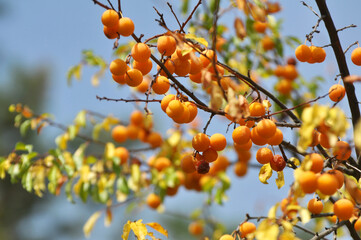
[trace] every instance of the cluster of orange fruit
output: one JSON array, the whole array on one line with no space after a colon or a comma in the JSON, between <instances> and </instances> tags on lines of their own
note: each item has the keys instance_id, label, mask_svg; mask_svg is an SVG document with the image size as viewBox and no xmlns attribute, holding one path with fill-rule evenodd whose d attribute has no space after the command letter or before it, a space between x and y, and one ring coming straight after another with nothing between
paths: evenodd
<instances>
[{"instance_id":1,"label":"cluster of orange fruit","mask_svg":"<svg viewBox=\"0 0 361 240\"><path fill-rule=\"evenodd\" d=\"M317 47L313 45L309 47L309 46L302 44L296 48L295 53L296 58L301 62L307 62L312 64L315 63L321 63L325 60L326 56L326 53L324 49L320 47Z\"/></svg>"},{"instance_id":2,"label":"cluster of orange fruit","mask_svg":"<svg viewBox=\"0 0 361 240\"><path fill-rule=\"evenodd\" d=\"M239 225L238 230L240 233L241 238L247 238L248 235L254 233L256 230L256 226L254 223L246 221ZM233 240L237 238L229 234L224 234L226 235L222 235L219 240Z\"/></svg>"},{"instance_id":3,"label":"cluster of orange fruit","mask_svg":"<svg viewBox=\"0 0 361 240\"><path fill-rule=\"evenodd\" d=\"M103 30L106 37L110 39L114 39L119 37L119 35L126 37L131 35L134 31L134 25L133 21L129 18L125 17L120 18L120 14L114 10L110 9L107 9L102 15L101 20L104 26Z\"/></svg>"},{"instance_id":4,"label":"cluster of orange fruit","mask_svg":"<svg viewBox=\"0 0 361 240\"><path fill-rule=\"evenodd\" d=\"M274 75L279 78L279 80L275 87L278 92L283 95L289 95L293 88L292 84L294 80L298 77L298 73L297 69L295 65L295 60L292 58L290 58L288 63L284 66L280 65L277 66L274 71Z\"/></svg>"},{"instance_id":5,"label":"cluster of orange fruit","mask_svg":"<svg viewBox=\"0 0 361 240\"><path fill-rule=\"evenodd\" d=\"M153 148L159 147L163 141L162 137L159 133L152 130L153 125L150 121L146 121L146 117L141 111L135 110L130 116L130 122L128 126L120 125L115 126L112 130L111 135L114 141L119 143L123 143L128 139L135 140L137 139L145 143L148 143Z\"/></svg>"},{"instance_id":6,"label":"cluster of orange fruit","mask_svg":"<svg viewBox=\"0 0 361 240\"><path fill-rule=\"evenodd\" d=\"M189 101L187 101L181 98L177 98L177 96L172 94L167 94L169 95L164 96L161 102L161 109L175 122L179 124L188 123L192 122L196 117L198 113L198 109L196 105L193 103ZM154 88L154 83L153 86Z\"/></svg>"}]
</instances>

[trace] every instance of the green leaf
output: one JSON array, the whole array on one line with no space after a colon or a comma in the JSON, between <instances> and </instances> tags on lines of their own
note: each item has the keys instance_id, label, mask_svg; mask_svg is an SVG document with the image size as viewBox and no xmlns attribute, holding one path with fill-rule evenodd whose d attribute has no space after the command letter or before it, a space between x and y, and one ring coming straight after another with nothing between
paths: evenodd
<instances>
[{"instance_id":1,"label":"green leaf","mask_svg":"<svg viewBox=\"0 0 361 240\"><path fill-rule=\"evenodd\" d=\"M65 186L65 191L68 201L72 202L70 203L75 203L74 199L73 201L72 191L72 187L73 179L72 179L68 181Z\"/></svg>"},{"instance_id":2,"label":"green leaf","mask_svg":"<svg viewBox=\"0 0 361 240\"><path fill-rule=\"evenodd\" d=\"M72 82L73 81L71 81L74 76L77 80L80 80L81 79L82 71L81 73L82 68L82 64L80 62L80 64L73 66L68 70L67 77L67 84L70 86Z\"/></svg>"},{"instance_id":3,"label":"green leaf","mask_svg":"<svg viewBox=\"0 0 361 240\"><path fill-rule=\"evenodd\" d=\"M73 160L75 164L76 168L77 169L81 169L82 165L83 165L84 155L85 149L86 149L88 145L87 143L84 143L80 145L73 155Z\"/></svg>"},{"instance_id":4,"label":"green leaf","mask_svg":"<svg viewBox=\"0 0 361 240\"><path fill-rule=\"evenodd\" d=\"M181 8L182 14L186 14L188 12L189 4L189 0L184 0L182 5Z\"/></svg>"},{"instance_id":5,"label":"green leaf","mask_svg":"<svg viewBox=\"0 0 361 240\"><path fill-rule=\"evenodd\" d=\"M31 172L28 171L23 175L22 180L22 184L25 190L29 192L33 191L32 190L33 185L32 182Z\"/></svg>"},{"instance_id":6,"label":"green leaf","mask_svg":"<svg viewBox=\"0 0 361 240\"><path fill-rule=\"evenodd\" d=\"M20 126L20 132L23 137L24 137L30 128L31 124L31 121L29 120L25 120Z\"/></svg>"}]
</instances>

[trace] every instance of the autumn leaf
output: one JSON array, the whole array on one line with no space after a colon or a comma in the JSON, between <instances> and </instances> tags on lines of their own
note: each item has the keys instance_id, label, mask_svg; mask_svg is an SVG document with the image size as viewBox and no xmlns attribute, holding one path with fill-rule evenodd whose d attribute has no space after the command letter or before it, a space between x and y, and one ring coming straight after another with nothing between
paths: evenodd
<instances>
[{"instance_id":1,"label":"autumn leaf","mask_svg":"<svg viewBox=\"0 0 361 240\"><path fill-rule=\"evenodd\" d=\"M234 22L234 26L236 33L237 37L241 39L242 41L247 35L246 30L242 20L240 18L236 18Z\"/></svg>"},{"instance_id":2,"label":"autumn leaf","mask_svg":"<svg viewBox=\"0 0 361 240\"><path fill-rule=\"evenodd\" d=\"M279 190L284 184L285 184L283 171L279 171L278 173L277 171L278 177L275 181L276 181L276 184Z\"/></svg>"},{"instance_id":3,"label":"autumn leaf","mask_svg":"<svg viewBox=\"0 0 361 240\"><path fill-rule=\"evenodd\" d=\"M98 211L94 213L93 213L89 219L87 221L83 227L83 231L86 237L89 237L92 230L95 224L99 217L100 217L101 213L102 212Z\"/></svg>"},{"instance_id":4,"label":"autumn leaf","mask_svg":"<svg viewBox=\"0 0 361 240\"><path fill-rule=\"evenodd\" d=\"M261 169L260 168L259 176L259 180L264 184L268 184L267 180L272 176L272 169L269 163L268 163L264 165L263 165Z\"/></svg>"},{"instance_id":5,"label":"autumn leaf","mask_svg":"<svg viewBox=\"0 0 361 240\"><path fill-rule=\"evenodd\" d=\"M350 82L351 83L356 82L360 82L361 80L361 76L355 75L350 75L344 78L345 83L346 82Z\"/></svg>"},{"instance_id":6,"label":"autumn leaf","mask_svg":"<svg viewBox=\"0 0 361 240\"><path fill-rule=\"evenodd\" d=\"M354 134L354 140L355 146L357 149L361 150L361 120L359 120L355 127Z\"/></svg>"},{"instance_id":7,"label":"autumn leaf","mask_svg":"<svg viewBox=\"0 0 361 240\"><path fill-rule=\"evenodd\" d=\"M167 238L168 236L168 231L163 228L159 223L155 222L150 222L152 223L146 223L146 225L152 228L162 234L166 236Z\"/></svg>"}]
</instances>

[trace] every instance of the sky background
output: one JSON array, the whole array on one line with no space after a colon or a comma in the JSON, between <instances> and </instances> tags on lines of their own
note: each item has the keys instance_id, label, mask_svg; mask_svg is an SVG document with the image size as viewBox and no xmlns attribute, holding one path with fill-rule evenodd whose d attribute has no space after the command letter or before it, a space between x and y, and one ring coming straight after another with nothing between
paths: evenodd
<instances>
[{"instance_id":1,"label":"sky background","mask_svg":"<svg viewBox=\"0 0 361 240\"><path fill-rule=\"evenodd\" d=\"M82 81L73 81L72 87L67 85L66 74L69 68L81 61L81 50L91 49L108 61L113 59L112 41L104 37L100 19L103 9L95 5L89 0L76 1L72 0L56 1L35 0L37 1L19 0L16 1L7 1L0 17L0 88L8 87L13 67L19 65L32 69L41 66L48 68L50 73L50 82L46 91L47 96L44 111L54 114L56 121L66 124L71 123L77 113L83 109L90 109L105 114L112 112L116 116L126 118L125 112L130 112L134 105L97 101L95 95L118 98L130 96L113 82L108 73L98 88L91 87L90 78L95 71L90 68L84 68ZM278 191L272 176L269 186L261 184L258 179L258 170L250 169L246 178L236 179L231 172L233 186L228 194L230 200L222 206L212 206L213 214L217 219L227 222L230 230L243 220L246 212L252 215L264 215L272 204L287 196L287 186L291 184L293 178L289 171L286 171L286 186ZM82 204L78 198L76 205L66 202L64 197L55 198L51 195L34 209L34 214L20 223L20 229L33 239L39 239L44 234L53 234L55 239L69 239L69 236L62 234L61 224L70 222L74 225L79 225L79 232L70 239L84 239L81 229L82 225L93 212L102 208L99 204ZM166 6L166 1L150 0L134 0L132 1L123 1L122 7L125 16L130 17L135 23L135 35L144 34L146 38L163 31L153 20L158 17L151 7L155 6L159 11L164 13L169 26L176 27L175 23ZM298 1L282 0L281 4L284 10L275 17L284 19L282 34L292 35L304 40L306 34L310 32L317 19L313 13ZM334 55L330 48L326 48L327 56L325 64L298 64L298 71L307 79L320 74L327 79L318 95L324 95L334 83L334 77L338 73ZM361 25L359 13L361 2L356 0L328 1L330 11L337 29L352 24ZM167 209L186 214L196 207L201 207L204 195L196 193L186 193L183 188L175 198L166 198L165 205ZM113 225L106 229L99 220L90 239L105 239L121 232L123 221L123 208L115 212ZM361 38L361 27L341 31L339 35L344 49ZM321 33L314 36L314 44L320 46L328 44L329 40L323 24L321 22ZM145 209L136 216L132 216L128 219L143 218L145 222L153 220L157 217L152 211ZM60 131L48 129L42 136L55 146L53 138ZM361 75L360 67L353 66L350 60L351 50L346 55L351 74ZM225 132L226 127L214 124L209 128L210 132ZM239 11L230 11L221 21L226 21L240 15ZM343 109L348 110L347 101L343 100L340 104ZM286 49L285 56L292 56L294 50ZM316 9L315 1L305 1ZM156 127L161 130L163 124L155 122ZM179 1L170 1L176 9ZM122 37L121 41L126 41L131 39ZM361 92L359 83L356 91ZM222 1L226 6L229 1ZM174 235L171 239L177 239Z\"/></svg>"}]
</instances>

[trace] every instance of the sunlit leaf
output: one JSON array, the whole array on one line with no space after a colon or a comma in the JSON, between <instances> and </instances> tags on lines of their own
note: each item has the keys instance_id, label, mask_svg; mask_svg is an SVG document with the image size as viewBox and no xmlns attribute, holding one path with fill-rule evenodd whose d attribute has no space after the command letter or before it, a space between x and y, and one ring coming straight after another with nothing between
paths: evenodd
<instances>
[{"instance_id":1,"label":"sunlit leaf","mask_svg":"<svg viewBox=\"0 0 361 240\"><path fill-rule=\"evenodd\" d=\"M273 240L277 240L277 239L279 232L279 225L272 220L266 219L262 221L259 224L255 233L256 239L262 239Z\"/></svg>"},{"instance_id":2,"label":"sunlit leaf","mask_svg":"<svg viewBox=\"0 0 361 240\"><path fill-rule=\"evenodd\" d=\"M154 229L160 233L166 236L167 238L168 236L168 231L162 227L159 223L155 222L150 222L152 223L146 223L146 225Z\"/></svg>"},{"instance_id":3,"label":"sunlit leaf","mask_svg":"<svg viewBox=\"0 0 361 240\"><path fill-rule=\"evenodd\" d=\"M208 47L208 43L205 39L201 37L197 37L196 35L192 34L187 34L184 36L186 39L190 39L195 41L203 45L207 48Z\"/></svg>"},{"instance_id":4,"label":"sunlit leaf","mask_svg":"<svg viewBox=\"0 0 361 240\"><path fill-rule=\"evenodd\" d=\"M272 176L272 169L269 163L268 163L264 165L263 165L260 170L259 175L259 180L264 184L268 184L267 180Z\"/></svg>"},{"instance_id":5,"label":"sunlit leaf","mask_svg":"<svg viewBox=\"0 0 361 240\"><path fill-rule=\"evenodd\" d=\"M77 115L74 120L75 125L79 126L80 127L86 127L86 112L87 111L84 110L80 111Z\"/></svg>"},{"instance_id":6,"label":"sunlit leaf","mask_svg":"<svg viewBox=\"0 0 361 240\"><path fill-rule=\"evenodd\" d=\"M309 210L305 208L301 208L300 210L299 208L299 215L301 219L301 222L304 224L308 223L311 219L311 215L309 211L307 211Z\"/></svg>"},{"instance_id":7,"label":"sunlit leaf","mask_svg":"<svg viewBox=\"0 0 361 240\"><path fill-rule=\"evenodd\" d=\"M145 224L143 222L142 224L142 219L140 219L135 222L131 222L130 225L130 227L134 233L136 237L140 240L145 239L145 235L146 237L148 233L148 231Z\"/></svg>"},{"instance_id":8,"label":"sunlit leaf","mask_svg":"<svg viewBox=\"0 0 361 240\"><path fill-rule=\"evenodd\" d=\"M104 225L107 227L111 225L112 219L112 213L110 208L107 208L106 212L104 213L106 214L104 220Z\"/></svg>"},{"instance_id":9,"label":"sunlit leaf","mask_svg":"<svg viewBox=\"0 0 361 240\"><path fill-rule=\"evenodd\" d=\"M101 213L102 212L98 211L94 213L93 213L89 219L87 221L83 227L83 231L85 236L88 237L89 237L92 230L95 224L99 217L100 217Z\"/></svg>"},{"instance_id":10,"label":"sunlit leaf","mask_svg":"<svg viewBox=\"0 0 361 240\"><path fill-rule=\"evenodd\" d=\"M275 178L276 184L279 190L284 184L285 184L283 171L279 171L277 172L278 176L276 180Z\"/></svg>"},{"instance_id":11,"label":"sunlit leaf","mask_svg":"<svg viewBox=\"0 0 361 240\"><path fill-rule=\"evenodd\" d=\"M361 120L359 120L355 127L354 134L354 141L356 148L358 148L361 152Z\"/></svg>"}]
</instances>

